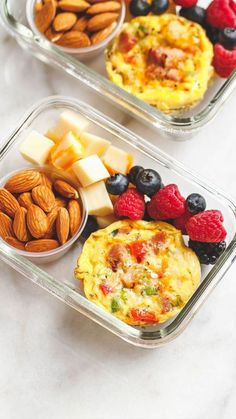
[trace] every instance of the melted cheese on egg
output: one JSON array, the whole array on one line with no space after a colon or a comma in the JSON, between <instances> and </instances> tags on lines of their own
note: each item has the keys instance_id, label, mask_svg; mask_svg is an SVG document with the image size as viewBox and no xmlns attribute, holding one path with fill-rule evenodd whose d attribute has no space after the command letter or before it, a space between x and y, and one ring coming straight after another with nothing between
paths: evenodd
<instances>
[{"instance_id":1,"label":"melted cheese on egg","mask_svg":"<svg viewBox=\"0 0 236 419\"><path fill-rule=\"evenodd\" d=\"M128 324L139 326L164 322L177 314L190 298L200 281L201 273L198 258L192 250L184 245L181 232L171 225L164 222L154 222L124 220L113 223L108 227L93 233L85 243L75 271L76 278L83 281L84 291L87 298Z\"/></svg>"}]
</instances>

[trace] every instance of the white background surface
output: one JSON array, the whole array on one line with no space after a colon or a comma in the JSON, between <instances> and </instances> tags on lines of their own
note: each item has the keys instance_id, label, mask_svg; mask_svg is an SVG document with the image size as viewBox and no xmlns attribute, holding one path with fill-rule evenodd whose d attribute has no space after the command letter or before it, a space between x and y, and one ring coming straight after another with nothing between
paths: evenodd
<instances>
[{"instance_id":1,"label":"white background surface","mask_svg":"<svg viewBox=\"0 0 236 419\"><path fill-rule=\"evenodd\" d=\"M66 306L0 262L0 419L11 419L234 419L236 409L236 306L235 302L236 282L236 265L233 266L183 334L168 346L152 351L132 347ZM190 142L178 143L158 138L158 134L132 120L66 75L50 68L23 52L14 41L1 29L0 58L0 121L1 131L0 142L14 127L17 121L32 103L47 95L60 94L74 96L88 102L148 139L236 197L236 165L235 122L236 94L224 105L216 119Z\"/></svg>"}]
</instances>

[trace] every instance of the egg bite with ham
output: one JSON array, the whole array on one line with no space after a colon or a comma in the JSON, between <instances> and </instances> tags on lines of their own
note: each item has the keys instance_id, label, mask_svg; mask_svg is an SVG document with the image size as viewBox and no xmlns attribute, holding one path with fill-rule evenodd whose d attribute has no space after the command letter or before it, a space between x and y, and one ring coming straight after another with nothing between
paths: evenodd
<instances>
[{"instance_id":1,"label":"egg bite with ham","mask_svg":"<svg viewBox=\"0 0 236 419\"><path fill-rule=\"evenodd\" d=\"M99 230L91 235L85 243L75 269L75 277L83 282L84 291L87 298L93 302L129 325L144 326L162 323L179 313L191 296L199 284L201 276L200 264L195 253L184 244L181 232L171 225L164 222L154 222L122 220L114 223L104 229Z\"/></svg>"},{"instance_id":2,"label":"egg bite with ham","mask_svg":"<svg viewBox=\"0 0 236 419\"><path fill-rule=\"evenodd\" d=\"M143 16L137 17L124 24L121 31L111 42L106 51L106 70L111 81L145 102L156 107L162 111L168 113L189 108L197 104L203 97L207 89L209 81L213 74L213 69L211 64L213 56L213 47L206 35L205 30L199 25L182 17L167 13L160 16Z\"/></svg>"}]
</instances>

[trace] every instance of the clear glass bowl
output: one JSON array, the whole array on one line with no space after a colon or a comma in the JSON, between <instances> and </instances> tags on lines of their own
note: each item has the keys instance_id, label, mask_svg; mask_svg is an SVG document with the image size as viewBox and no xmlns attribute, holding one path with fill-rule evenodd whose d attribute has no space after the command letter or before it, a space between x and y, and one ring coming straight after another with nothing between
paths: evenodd
<instances>
[{"instance_id":1,"label":"clear glass bowl","mask_svg":"<svg viewBox=\"0 0 236 419\"><path fill-rule=\"evenodd\" d=\"M84 103L73 99L61 97L52 97L44 100L34 106L26 115L6 141L0 152L0 178L12 171L27 165L19 153L19 144L23 141L29 130L35 129L41 132L46 132L50 126L53 126L60 113L66 109L71 109L85 117L90 121L89 131L108 139L115 145L124 149L133 154L135 163L147 167L156 169L162 176L165 183L177 183L184 196L194 192L204 195L208 204L208 208L216 208L222 211L225 221L225 226L228 232L227 241L227 248L215 265L210 267L202 266L202 279L201 283L186 305L176 317L165 323L146 328L137 328L127 325L85 298L80 282L74 279L73 271L84 242L78 240L62 258L49 264L38 266L37 261L32 263L20 255L1 240L0 245L0 258L19 272L57 297L73 308L101 325L128 342L132 344L146 348L156 348L168 342L181 333L231 265L236 257L236 204L227 196L200 178L171 157L167 155L143 139L135 135L112 120Z\"/></svg>"},{"instance_id":2,"label":"clear glass bowl","mask_svg":"<svg viewBox=\"0 0 236 419\"><path fill-rule=\"evenodd\" d=\"M196 107L184 112L180 116L168 115L161 112L126 92L108 80L106 74L103 53L87 62L86 65L70 55L61 51L55 46L44 38L33 33L28 24L26 14L26 6L27 0L2 0L0 3L0 10L2 19L6 27L22 47L26 49L35 56L51 65L57 66L69 74L100 94L105 98L120 107L127 110L133 116L157 129L159 133L177 140L184 140L190 138L208 123L216 115L220 108L236 87L236 71L227 79L216 78L213 83L209 86L204 98ZM201 2L206 5L206 0Z\"/></svg>"},{"instance_id":3,"label":"clear glass bowl","mask_svg":"<svg viewBox=\"0 0 236 419\"><path fill-rule=\"evenodd\" d=\"M126 10L124 1L121 1L121 6L119 18L116 26L110 35L100 43L84 48L69 48L63 47L58 45L56 46L58 50L64 53L70 54L75 57L79 59L85 60L93 58L102 53L105 49L107 45L116 35L119 31L124 21L125 15L125 10ZM26 11L27 19L32 29L36 36L42 37L42 35L37 28L35 24L34 18L34 14L35 0L26 0Z\"/></svg>"},{"instance_id":4,"label":"clear glass bowl","mask_svg":"<svg viewBox=\"0 0 236 419\"><path fill-rule=\"evenodd\" d=\"M79 238L86 224L88 216L87 207L85 200L82 193L80 193L78 185L73 182L69 176L63 175L58 171L45 167L40 167L28 165L27 167L24 165L13 171L7 172L5 176L1 174L0 183L0 187L4 187L4 186L9 179L20 171L33 169L48 174L50 178L54 180L59 179L66 180L78 190L79 194L79 200L81 211L82 218L81 219L81 223L78 230L75 235L68 240L64 245L62 245L55 249L49 251L43 252L29 252L22 250L17 249L13 247L12 248L19 256L23 256L29 260L33 262L37 262L39 264L43 264L47 263L54 262L65 255L73 245Z\"/></svg>"}]
</instances>

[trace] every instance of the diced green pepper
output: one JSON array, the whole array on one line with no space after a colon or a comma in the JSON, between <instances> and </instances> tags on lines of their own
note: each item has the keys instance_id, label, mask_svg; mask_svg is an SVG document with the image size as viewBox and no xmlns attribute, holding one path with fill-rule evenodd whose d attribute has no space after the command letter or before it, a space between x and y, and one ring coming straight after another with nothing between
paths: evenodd
<instances>
[{"instance_id":1,"label":"diced green pepper","mask_svg":"<svg viewBox=\"0 0 236 419\"><path fill-rule=\"evenodd\" d=\"M150 296L155 295L157 295L157 289L154 287L146 287L145 289L146 295Z\"/></svg>"},{"instance_id":2,"label":"diced green pepper","mask_svg":"<svg viewBox=\"0 0 236 419\"><path fill-rule=\"evenodd\" d=\"M113 298L111 302L111 307L112 313L119 311L121 307L120 308L119 300L115 298Z\"/></svg>"}]
</instances>

